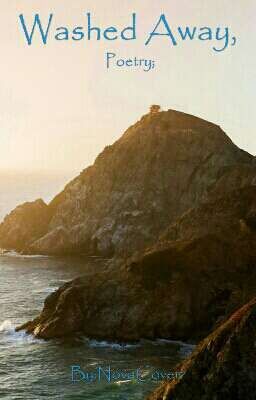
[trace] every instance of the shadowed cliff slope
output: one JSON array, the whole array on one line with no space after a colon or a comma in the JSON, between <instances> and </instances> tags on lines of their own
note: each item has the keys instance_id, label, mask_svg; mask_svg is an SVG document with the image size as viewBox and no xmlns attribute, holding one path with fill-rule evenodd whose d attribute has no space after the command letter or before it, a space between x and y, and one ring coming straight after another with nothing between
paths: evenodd
<instances>
[{"instance_id":1,"label":"shadowed cliff slope","mask_svg":"<svg viewBox=\"0 0 256 400\"><path fill-rule=\"evenodd\" d=\"M202 338L228 315L255 295L256 279L256 228L254 216L256 204L256 186L249 186L226 195L199 206L196 210L191 211L193 224L187 236L182 230L185 225L181 224L178 240L161 240L138 257L133 257L124 264L114 266L106 272L97 273L69 282L47 298L41 315L33 321L19 328L46 339L55 337L73 335L81 333L93 338L107 339L113 341L131 341L143 338L166 338L188 340ZM205 222L209 220L209 230L205 230Z\"/></svg>"},{"instance_id":2,"label":"shadowed cliff slope","mask_svg":"<svg viewBox=\"0 0 256 400\"><path fill-rule=\"evenodd\" d=\"M181 380L163 384L146 400L235 400L254 400L256 391L256 358L255 349L256 327L256 297L237 311L222 325L209 336L200 343L190 358L177 367L177 371L185 372Z\"/></svg>"}]
</instances>

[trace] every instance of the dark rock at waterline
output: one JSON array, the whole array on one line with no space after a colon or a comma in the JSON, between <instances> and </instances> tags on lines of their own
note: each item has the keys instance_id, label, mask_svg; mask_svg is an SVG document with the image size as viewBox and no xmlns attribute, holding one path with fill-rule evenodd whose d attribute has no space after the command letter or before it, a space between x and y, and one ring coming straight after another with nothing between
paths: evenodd
<instances>
[{"instance_id":1,"label":"dark rock at waterline","mask_svg":"<svg viewBox=\"0 0 256 400\"><path fill-rule=\"evenodd\" d=\"M174 381L162 384L147 400L193 400L197 399L204 400L255 400L256 386L256 354L255 350L256 330L256 298L255 298L233 314L229 319L199 344L190 358L178 366L176 370L184 373L183 377L179 380Z\"/></svg>"},{"instance_id":2,"label":"dark rock at waterline","mask_svg":"<svg viewBox=\"0 0 256 400\"><path fill-rule=\"evenodd\" d=\"M7 219L0 227L0 246L21 250L26 253L53 254L84 253L126 257L151 245L155 242L159 234L187 210L198 205L201 200L205 198L216 182L221 182L221 177L228 174L228 170L234 167L238 168L238 172L251 167L254 161L253 157L235 146L225 133L216 125L190 115L170 110L144 116L139 122L129 128L119 140L104 150L97 158L93 166L86 169L63 190L49 205L46 213L45 206L40 218L33 218L27 213L21 219L17 208L12 214L12 219ZM237 178L235 173L230 172L229 187L236 181L238 187L252 183L253 177L246 171L246 179Z\"/></svg>"},{"instance_id":3,"label":"dark rock at waterline","mask_svg":"<svg viewBox=\"0 0 256 400\"><path fill-rule=\"evenodd\" d=\"M209 217L209 231L202 230L201 236L196 234L177 240L159 242L138 257L134 257L125 264L118 265L105 272L92 274L68 283L47 298L41 315L33 321L20 328L45 339L76 334L80 332L90 337L118 341L131 341L143 338L166 338L186 340L191 339L198 340L206 335L232 312L255 295L256 279L256 231L252 225L246 223L246 216L255 210L256 194L256 187L252 186L228 194L221 199L217 197L216 201L201 205L193 215L195 227ZM215 220L212 215L216 209Z\"/></svg>"}]
</instances>

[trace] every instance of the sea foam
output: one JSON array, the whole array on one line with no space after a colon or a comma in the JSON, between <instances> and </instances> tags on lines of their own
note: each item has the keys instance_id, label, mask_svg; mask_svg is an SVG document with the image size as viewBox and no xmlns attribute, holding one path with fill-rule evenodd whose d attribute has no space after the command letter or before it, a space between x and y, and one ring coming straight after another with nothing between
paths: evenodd
<instances>
[{"instance_id":1,"label":"sea foam","mask_svg":"<svg viewBox=\"0 0 256 400\"><path fill-rule=\"evenodd\" d=\"M191 344L180 341L164 339L158 339L156 342L156 344L171 344L180 346L179 352L182 357L186 357L190 355L194 350L196 346L196 345Z\"/></svg>"},{"instance_id":2,"label":"sea foam","mask_svg":"<svg viewBox=\"0 0 256 400\"><path fill-rule=\"evenodd\" d=\"M19 253L15 251L6 251L2 249L1 248L0 255L0 256L5 257L21 258L26 259L46 258L50 258L50 256L44 255L39 255L41 254L35 255L24 255Z\"/></svg>"},{"instance_id":3,"label":"sea foam","mask_svg":"<svg viewBox=\"0 0 256 400\"><path fill-rule=\"evenodd\" d=\"M15 326L10 320L5 320L4 322L0 324L0 335L3 335L5 339L9 342L16 344L25 344L38 343L42 343L45 341L38 339L34 338L32 335L28 335L25 331L21 331L17 332L16 333Z\"/></svg>"},{"instance_id":4,"label":"sea foam","mask_svg":"<svg viewBox=\"0 0 256 400\"><path fill-rule=\"evenodd\" d=\"M86 343L90 346L89 347L95 348L93 347L104 348L110 348L114 350L123 351L133 348L136 348L140 346L140 344L138 343L134 344L122 343L114 343L105 341L101 341L85 339Z\"/></svg>"}]
</instances>

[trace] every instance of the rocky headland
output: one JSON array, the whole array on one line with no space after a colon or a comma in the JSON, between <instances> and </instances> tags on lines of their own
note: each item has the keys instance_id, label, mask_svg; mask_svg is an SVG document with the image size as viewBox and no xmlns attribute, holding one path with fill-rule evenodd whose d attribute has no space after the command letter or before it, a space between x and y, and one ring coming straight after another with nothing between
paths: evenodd
<instances>
[{"instance_id":1,"label":"rocky headland","mask_svg":"<svg viewBox=\"0 0 256 400\"><path fill-rule=\"evenodd\" d=\"M239 306L255 295L256 273L256 222L256 186L248 186L208 201L180 217L163 235L157 243L149 248L141 255L132 257L127 262L113 263L105 272L96 272L66 284L46 299L44 308L40 316L20 328L46 339L83 333L90 337L115 341L133 341L142 338L172 338L184 340L197 340L202 338Z\"/></svg>"},{"instance_id":2,"label":"rocky headland","mask_svg":"<svg viewBox=\"0 0 256 400\"><path fill-rule=\"evenodd\" d=\"M48 211L48 207L44 201L40 199L32 202L27 202L19 206L8 215L0 226L0 247L5 250L15 250L19 252L23 251L24 247L32 238L39 238L46 233L50 218Z\"/></svg>"},{"instance_id":3,"label":"rocky headland","mask_svg":"<svg viewBox=\"0 0 256 400\"><path fill-rule=\"evenodd\" d=\"M17 328L44 339L78 335L111 341L130 342L145 338L151 339L160 338L197 342L214 331L199 346L191 359L180 366L186 373L180 382L164 385L150 398L155 400L180 399L251 399L255 373L248 378L248 393L246 397L246 369L255 365L255 357L249 354L255 343L255 300L249 301L256 296L256 164L253 156L239 149L218 126L193 116L171 110L148 114L127 130L119 140L100 154L93 165L85 170L76 178L48 205L40 200L20 206L7 216L0 226L0 247L17 250L29 254L46 254L53 255L82 254L108 256L111 260L105 271L96 271L67 283L46 298L43 310L35 319ZM230 318L232 313L248 301L247 306ZM237 380L242 384L239 390Z\"/></svg>"},{"instance_id":4,"label":"rocky headland","mask_svg":"<svg viewBox=\"0 0 256 400\"><path fill-rule=\"evenodd\" d=\"M217 190L221 193L228 188L246 186L255 180L254 157L236 147L219 126L196 117L175 111L168 111L148 114L128 129L118 141L107 147L97 158L94 164L85 170L76 178L47 206L41 200L20 206L9 215L0 226L0 247L21 251L27 254L48 254L52 255L79 254L90 254L125 258L155 243L159 235L173 222L186 211L196 206L205 198L215 185Z\"/></svg>"}]
</instances>

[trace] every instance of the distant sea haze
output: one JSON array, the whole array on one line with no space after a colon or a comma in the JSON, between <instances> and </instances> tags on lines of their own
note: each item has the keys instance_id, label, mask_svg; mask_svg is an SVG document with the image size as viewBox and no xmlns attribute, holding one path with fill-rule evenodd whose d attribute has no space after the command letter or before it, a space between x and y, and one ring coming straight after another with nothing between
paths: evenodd
<instances>
[{"instance_id":1,"label":"distant sea haze","mask_svg":"<svg viewBox=\"0 0 256 400\"><path fill-rule=\"evenodd\" d=\"M35 173L23 172L25 173L17 172L0 172L0 221L1 223L5 216L17 206L27 201L32 201L38 198L42 198L45 202L49 202L56 194L60 192L72 177L72 174L64 173L63 174L59 173Z\"/></svg>"}]
</instances>

